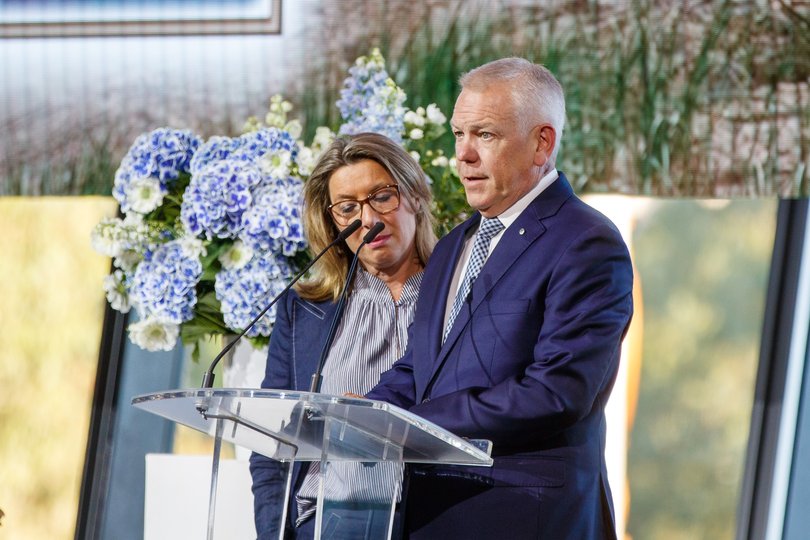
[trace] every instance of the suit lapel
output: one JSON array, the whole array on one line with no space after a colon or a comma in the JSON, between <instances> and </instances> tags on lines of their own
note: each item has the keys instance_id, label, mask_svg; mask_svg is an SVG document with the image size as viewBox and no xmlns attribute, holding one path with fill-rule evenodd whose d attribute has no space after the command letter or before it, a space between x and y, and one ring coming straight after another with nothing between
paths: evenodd
<instances>
[{"instance_id":1,"label":"suit lapel","mask_svg":"<svg viewBox=\"0 0 810 540\"><path fill-rule=\"evenodd\" d=\"M336 304L331 302L322 302L314 303L297 297L294 306L293 337L294 347L292 359L296 389L304 391L309 390L312 375L317 367L320 356L327 337L331 322L336 310Z\"/></svg>"},{"instance_id":2,"label":"suit lapel","mask_svg":"<svg viewBox=\"0 0 810 540\"><path fill-rule=\"evenodd\" d=\"M542 220L557 213L560 207L573 193L569 183L563 174L559 172L559 179L554 182L535 199L529 205L508 228L487 260L473 285L472 292L472 303L468 309L462 309L459 313L445 343L441 346L436 356L430 356L436 358L428 383L434 377L444 362L449 352L466 328L472 315L505 274L509 268L516 264L526 249L547 230ZM431 323L431 344L441 342L443 316L438 323L434 319ZM444 265L450 267L450 277L442 281L441 286L445 292L444 297L446 299L455 264ZM461 239L451 255L452 261L457 262L465 235L460 235ZM476 215L465 223L465 232L478 224L480 215ZM433 338L438 327L438 342Z\"/></svg>"},{"instance_id":3,"label":"suit lapel","mask_svg":"<svg viewBox=\"0 0 810 540\"><path fill-rule=\"evenodd\" d=\"M435 261L431 259L432 263L438 265L437 276L432 280L423 279L420 298L430 299L427 342L427 358L434 359L439 356L442 345L441 341L443 332L444 319L449 291L457 262L463 249L465 240L469 231L477 226L480 220L480 215L476 214L452 231L446 238L448 245L445 255L434 254ZM417 388L424 388L438 364L434 363L429 370L416 370L416 377L421 380L417 381Z\"/></svg>"}]
</instances>

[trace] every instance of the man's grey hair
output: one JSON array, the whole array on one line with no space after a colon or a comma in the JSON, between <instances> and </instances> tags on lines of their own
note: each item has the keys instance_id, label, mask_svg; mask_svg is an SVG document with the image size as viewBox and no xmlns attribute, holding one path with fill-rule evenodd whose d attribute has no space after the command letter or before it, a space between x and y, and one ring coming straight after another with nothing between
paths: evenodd
<instances>
[{"instance_id":1,"label":"man's grey hair","mask_svg":"<svg viewBox=\"0 0 810 540\"><path fill-rule=\"evenodd\" d=\"M522 58L510 57L493 61L478 67L462 75L459 81L462 88L474 91L482 91L491 85L503 82L509 82L512 92L512 96L518 116L525 122L538 123L550 123L556 131L555 146L550 159L551 165L555 163L565 123L565 100L563 88L554 75L545 67Z\"/></svg>"}]
</instances>

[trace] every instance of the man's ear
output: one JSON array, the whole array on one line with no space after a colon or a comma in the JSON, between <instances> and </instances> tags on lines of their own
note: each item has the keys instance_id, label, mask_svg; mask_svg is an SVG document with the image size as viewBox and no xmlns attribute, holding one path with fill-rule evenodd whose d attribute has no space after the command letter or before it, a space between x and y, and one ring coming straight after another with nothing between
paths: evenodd
<instances>
[{"instance_id":1,"label":"man's ear","mask_svg":"<svg viewBox=\"0 0 810 540\"><path fill-rule=\"evenodd\" d=\"M542 124L535 127L533 131L533 135L536 141L536 148L534 158L534 165L541 167L545 165L552 156L556 141L556 133L554 128L549 124Z\"/></svg>"}]
</instances>

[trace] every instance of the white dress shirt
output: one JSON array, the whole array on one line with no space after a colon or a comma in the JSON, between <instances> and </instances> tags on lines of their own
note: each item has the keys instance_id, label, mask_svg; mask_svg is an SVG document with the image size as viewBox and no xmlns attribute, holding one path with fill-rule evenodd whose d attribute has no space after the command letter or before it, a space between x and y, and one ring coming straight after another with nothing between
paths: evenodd
<instances>
[{"instance_id":1,"label":"white dress shirt","mask_svg":"<svg viewBox=\"0 0 810 540\"><path fill-rule=\"evenodd\" d=\"M528 205L559 177L558 173L555 167L542 178L533 188L506 210L496 217L503 223L504 229L494 236L490 242L488 255L492 253L498 243L508 228L528 206ZM445 329L455 298L460 287L470 259L475 236L477 228L469 232L458 260L450 286L447 298L444 317L443 330Z\"/></svg>"}]
</instances>

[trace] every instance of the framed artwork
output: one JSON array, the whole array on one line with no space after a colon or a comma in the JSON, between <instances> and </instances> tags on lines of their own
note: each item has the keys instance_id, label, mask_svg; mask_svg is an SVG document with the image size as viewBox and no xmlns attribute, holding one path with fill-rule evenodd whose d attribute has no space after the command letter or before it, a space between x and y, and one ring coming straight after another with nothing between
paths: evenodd
<instances>
[{"instance_id":1,"label":"framed artwork","mask_svg":"<svg viewBox=\"0 0 810 540\"><path fill-rule=\"evenodd\" d=\"M0 38L120 36L182 35L279 34L281 27L281 0L0 0Z\"/></svg>"}]
</instances>

